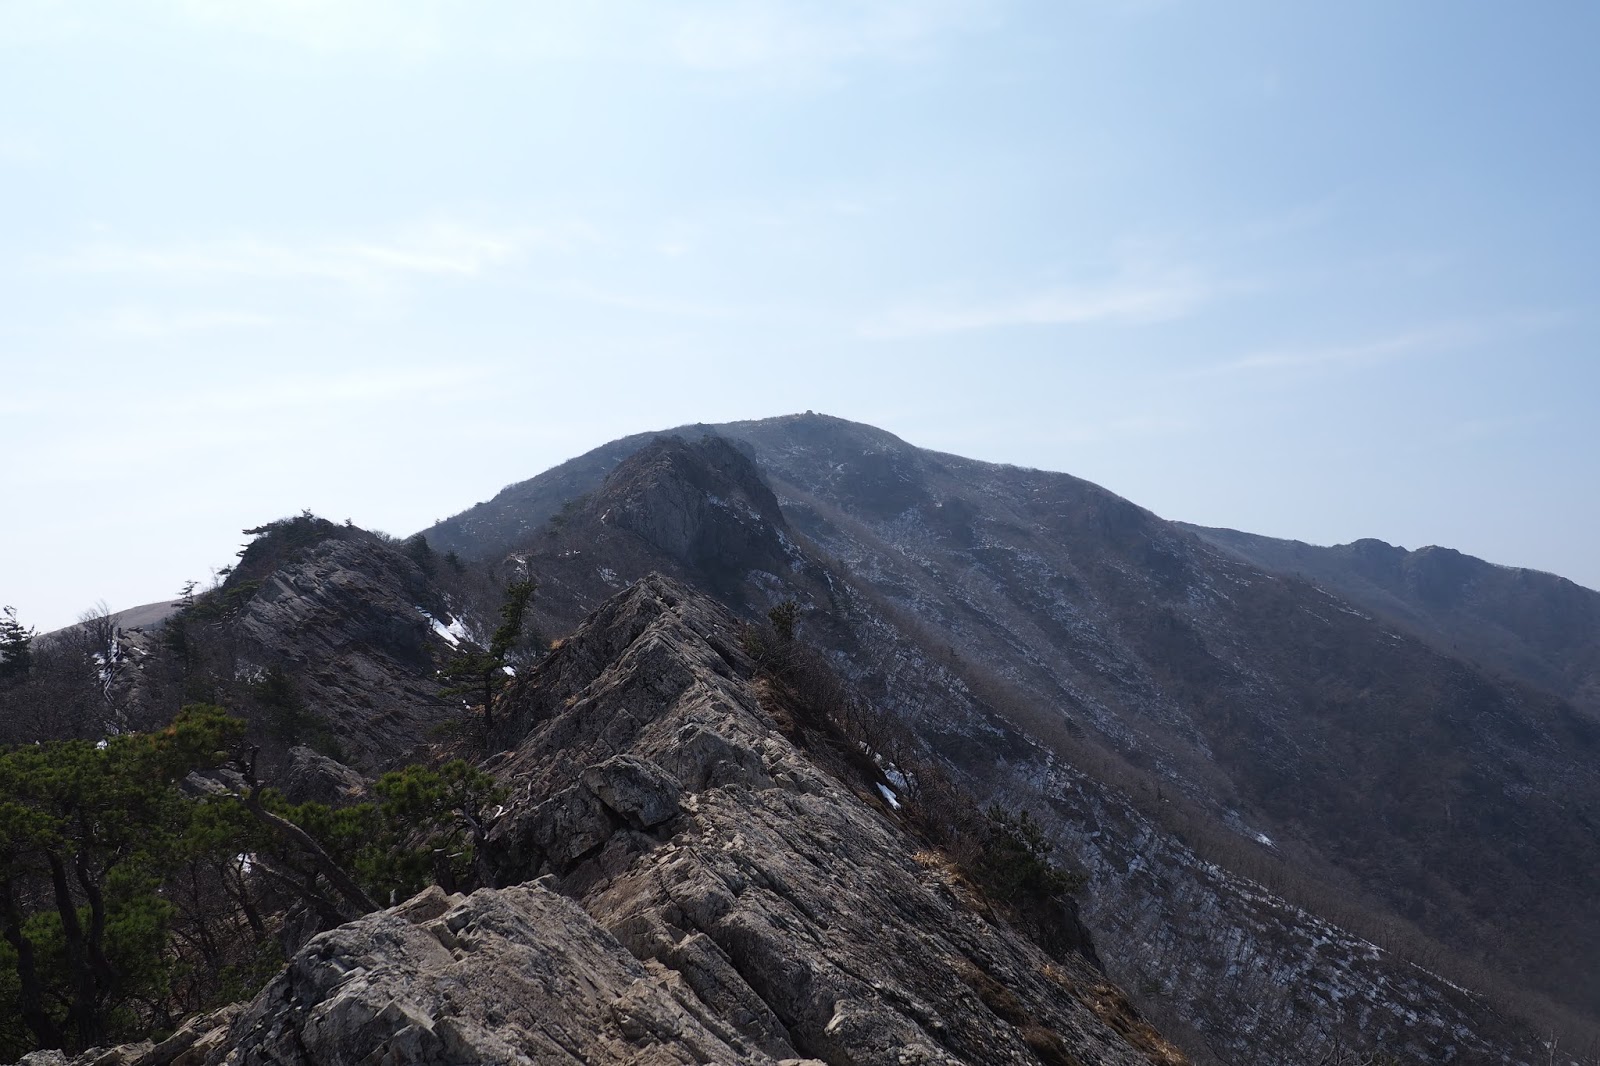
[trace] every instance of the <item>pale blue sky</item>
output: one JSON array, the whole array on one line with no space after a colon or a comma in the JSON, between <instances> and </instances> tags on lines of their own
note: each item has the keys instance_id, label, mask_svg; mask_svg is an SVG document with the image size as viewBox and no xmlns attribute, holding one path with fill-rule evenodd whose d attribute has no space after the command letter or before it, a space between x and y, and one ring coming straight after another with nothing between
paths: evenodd
<instances>
[{"instance_id":1,"label":"pale blue sky","mask_svg":"<svg viewBox=\"0 0 1600 1066\"><path fill-rule=\"evenodd\" d=\"M240 528L305 508L404 535L610 438L646 429L814 409L879 425L923 446L1083 475L1165 516L1330 544L1369 535L1414 547L1434 542L1600 586L1597 401L1600 390L1600 7L1585 0L1546 3L1163 0L511 3L304 0L0 1L0 413L13 454L0 473L0 601L47 629L103 598L116 608L165 597L232 560Z\"/></svg>"}]
</instances>

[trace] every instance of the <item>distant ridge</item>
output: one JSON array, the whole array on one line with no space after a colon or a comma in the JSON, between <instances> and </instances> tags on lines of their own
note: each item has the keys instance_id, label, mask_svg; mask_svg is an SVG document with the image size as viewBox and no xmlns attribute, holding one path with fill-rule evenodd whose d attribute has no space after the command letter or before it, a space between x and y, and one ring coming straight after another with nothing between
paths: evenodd
<instances>
[{"instance_id":1,"label":"distant ridge","mask_svg":"<svg viewBox=\"0 0 1600 1066\"><path fill-rule=\"evenodd\" d=\"M1600 593L1552 573L1491 563L1446 547L1430 546L1410 551L1372 538L1329 547L1244 533L1236 530L1183 525L1203 539L1241 559L1276 573L1310 579L1452 654L1457 654L1571 700L1600 719Z\"/></svg>"}]
</instances>

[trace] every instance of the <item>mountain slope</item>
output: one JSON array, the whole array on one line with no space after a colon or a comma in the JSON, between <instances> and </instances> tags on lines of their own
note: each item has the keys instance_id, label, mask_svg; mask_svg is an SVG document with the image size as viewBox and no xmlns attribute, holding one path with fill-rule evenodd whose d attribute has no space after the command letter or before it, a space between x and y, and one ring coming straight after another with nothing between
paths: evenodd
<instances>
[{"instance_id":1,"label":"mountain slope","mask_svg":"<svg viewBox=\"0 0 1600 1066\"><path fill-rule=\"evenodd\" d=\"M153 628L116 628L116 675L108 683L128 723L143 729L169 721L183 704L197 701L224 705L252 721L252 740L261 746L264 772L288 770L290 747L308 744L366 773L381 772L428 748L434 729L459 717L460 699L446 694L437 672L459 638L450 631L452 599L435 562L384 537L308 515L269 523L249 533L253 538L220 586L175 605Z\"/></svg>"},{"instance_id":2,"label":"mountain slope","mask_svg":"<svg viewBox=\"0 0 1600 1066\"><path fill-rule=\"evenodd\" d=\"M682 586L652 576L609 602L507 699L512 713L533 726L497 772L526 785L527 800L515 805L495 829L499 860L517 876L546 872L637 955L674 971L714 1010L750 1019L746 1032L763 1052L779 1058L802 1054L832 1062L965 1061L1178 1061L1180 1057L1135 1020L1097 972L1074 955L1051 957L970 909L966 889L937 858L909 841L883 800L824 772L778 733L738 643L735 619Z\"/></svg>"},{"instance_id":3,"label":"mountain slope","mask_svg":"<svg viewBox=\"0 0 1600 1066\"><path fill-rule=\"evenodd\" d=\"M1555 693L1600 719L1600 594L1553 574L1492 564L1447 548L1431 547L1410 551L1371 539L1326 548L1229 530L1185 526L1203 539L1259 567L1280 574L1297 574L1324 586L1345 599L1438 646Z\"/></svg>"},{"instance_id":4,"label":"mountain slope","mask_svg":"<svg viewBox=\"0 0 1600 1066\"><path fill-rule=\"evenodd\" d=\"M702 595L657 575L613 598L508 693L503 705L528 733L492 764L513 795L496 820L487 852L498 884L463 898L433 888L399 906L367 915L313 938L248 1006L193 1023L169 1044L85 1055L80 1062L274 1064L300 1066L334 1062L481 1063L771 1063L848 1065L1018 1063L1182 1066L1186 1059L1150 1028L1092 965L1073 953L1047 954L998 920L941 856L918 847L883 801L827 772L781 734L738 640L736 619Z\"/></svg>"},{"instance_id":5,"label":"mountain slope","mask_svg":"<svg viewBox=\"0 0 1600 1066\"><path fill-rule=\"evenodd\" d=\"M1590 721L1558 698L1492 678L1307 583L1264 572L1090 483L1064 475L1002 467L916 449L879 430L816 415L680 430L687 437L723 434L763 469L792 536L830 577L826 601L789 580L784 587L813 607L806 619L845 618L846 635L817 634L974 780L998 795L1023 788L1030 743L1077 760L1105 759L1106 772L1177 800L1211 832L1232 835L1246 865L1275 863L1395 922L1410 923L1517 982L1542 987L1584 1010L1600 995L1600 926L1586 901L1600 877L1600 779L1595 768L1600 736ZM537 478L445 525L459 533L487 513L511 514L514 495L543 491ZM639 439L630 437L561 469L609 469ZM469 549L490 556L511 545L484 540ZM600 481L568 486L598 493Z\"/></svg>"},{"instance_id":6,"label":"mountain slope","mask_svg":"<svg viewBox=\"0 0 1600 1066\"><path fill-rule=\"evenodd\" d=\"M536 477L504 487L492 500L482 502L423 531L429 542L438 552L455 551L465 558L489 558L536 535L565 508L594 491L615 466L656 437L657 433L641 433L620 439L569 460ZM684 436L703 437L712 427L696 427Z\"/></svg>"},{"instance_id":7,"label":"mountain slope","mask_svg":"<svg viewBox=\"0 0 1600 1066\"><path fill-rule=\"evenodd\" d=\"M540 575L541 592L536 608L541 624L555 632L565 632L618 589L656 570L671 574L705 589L744 611L765 610L796 583L815 593L825 579L797 545L773 493L752 462L723 438L710 436L692 440L675 437L652 439L613 466L605 476L531 538L520 541L516 554Z\"/></svg>"},{"instance_id":8,"label":"mountain slope","mask_svg":"<svg viewBox=\"0 0 1600 1066\"><path fill-rule=\"evenodd\" d=\"M915 449L880 431L815 417L731 425L725 431L752 446L796 528L897 608L995 674L1011 721L1039 737L1065 719L1099 733L1126 760L1210 808L1213 818L1249 839L1260 833L1298 865L1380 899L1388 909L1462 950L1477 953L1503 937L1517 946L1491 955L1495 966L1586 1005L1600 995L1600 934L1584 900L1600 876L1600 839L1593 816L1600 794L1595 758L1600 732L1570 706L1531 690L1502 683L1402 636L1313 587L1237 564L1175 527L1097 487L1064 475L999 467Z\"/></svg>"}]
</instances>

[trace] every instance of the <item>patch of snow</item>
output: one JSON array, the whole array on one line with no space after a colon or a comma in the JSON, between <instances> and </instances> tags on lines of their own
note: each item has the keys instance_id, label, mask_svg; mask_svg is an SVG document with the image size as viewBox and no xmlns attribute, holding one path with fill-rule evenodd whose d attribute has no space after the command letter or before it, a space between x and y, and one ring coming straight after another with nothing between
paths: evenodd
<instances>
[{"instance_id":1,"label":"patch of snow","mask_svg":"<svg viewBox=\"0 0 1600 1066\"><path fill-rule=\"evenodd\" d=\"M440 621L419 605L415 608L430 624L434 631L438 635L454 648L459 646L462 640L471 638L461 618L454 618L447 624Z\"/></svg>"},{"instance_id":2,"label":"patch of snow","mask_svg":"<svg viewBox=\"0 0 1600 1066\"><path fill-rule=\"evenodd\" d=\"M458 647L461 639L452 631L451 627L430 616L426 616L434 631L438 635L453 647Z\"/></svg>"},{"instance_id":3,"label":"patch of snow","mask_svg":"<svg viewBox=\"0 0 1600 1066\"><path fill-rule=\"evenodd\" d=\"M892 808L897 810L901 808L901 804L894 790L886 785L880 783L876 786L879 792Z\"/></svg>"}]
</instances>

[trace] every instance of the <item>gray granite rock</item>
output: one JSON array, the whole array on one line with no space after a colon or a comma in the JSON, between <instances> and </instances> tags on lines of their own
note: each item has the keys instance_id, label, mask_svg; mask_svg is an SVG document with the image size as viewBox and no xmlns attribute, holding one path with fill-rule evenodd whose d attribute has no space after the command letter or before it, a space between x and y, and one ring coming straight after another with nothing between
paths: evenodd
<instances>
[{"instance_id":1,"label":"gray granite rock","mask_svg":"<svg viewBox=\"0 0 1600 1066\"><path fill-rule=\"evenodd\" d=\"M493 831L491 860L507 883L534 877L574 899L635 957L672 975L705 1022L775 1059L809 1055L830 1063L1072 1062L1111 1063L1182 1060L1137 1018L1098 971L1077 957L1049 958L1027 940L985 917L947 861L918 847L881 809L821 769L779 733L761 705L732 618L712 602L655 575L604 605L553 657L519 683L507 703L528 734L496 771L516 786L515 800ZM671 796L677 812L639 818L643 796ZM551 828L559 816L575 825L582 847ZM1116 1016L1136 1042L1101 1019Z\"/></svg>"},{"instance_id":2,"label":"gray granite rock","mask_svg":"<svg viewBox=\"0 0 1600 1066\"><path fill-rule=\"evenodd\" d=\"M318 1066L325 1064L756 1064L886 1066L922 1063L1179 1064L1185 1060L1137 1017L1099 971L1077 956L1053 957L991 917L943 856L919 848L887 810L828 774L778 732L762 706L732 618L715 604L662 577L651 577L606 604L563 647L509 690L505 710L527 733L513 751L490 764L513 793L490 835L487 858L501 886L452 897L438 888L313 937L237 1016L199 1020L172 1042L126 1049L131 1064Z\"/></svg>"},{"instance_id":3,"label":"gray granite rock","mask_svg":"<svg viewBox=\"0 0 1600 1066\"><path fill-rule=\"evenodd\" d=\"M296 746L289 749L289 764L279 788L291 802L300 803L314 801L337 807L361 802L367 798L370 781L358 772L338 761L304 746Z\"/></svg>"}]
</instances>

